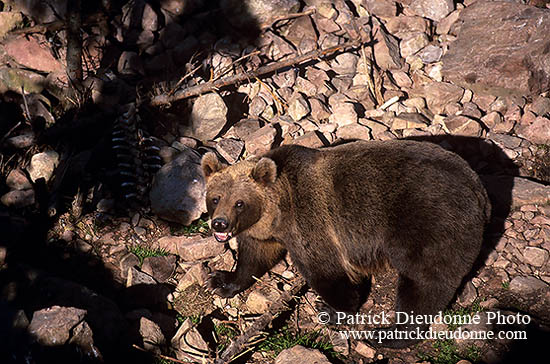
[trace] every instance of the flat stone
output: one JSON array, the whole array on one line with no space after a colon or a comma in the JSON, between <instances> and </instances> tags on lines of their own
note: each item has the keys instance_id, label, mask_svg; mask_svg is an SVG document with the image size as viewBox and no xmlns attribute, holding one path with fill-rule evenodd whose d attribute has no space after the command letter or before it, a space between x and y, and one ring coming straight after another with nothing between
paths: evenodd
<instances>
[{"instance_id":1,"label":"flat stone","mask_svg":"<svg viewBox=\"0 0 550 364\"><path fill-rule=\"evenodd\" d=\"M397 13L397 5L395 1L389 0L365 0L364 3L369 13L378 17L385 18L389 18L394 17Z\"/></svg>"},{"instance_id":2,"label":"flat stone","mask_svg":"<svg viewBox=\"0 0 550 364\"><path fill-rule=\"evenodd\" d=\"M534 247L525 247L523 254L524 261L528 264L537 267L541 267L548 261L549 253L547 250L542 249Z\"/></svg>"},{"instance_id":3,"label":"flat stone","mask_svg":"<svg viewBox=\"0 0 550 364\"><path fill-rule=\"evenodd\" d=\"M453 115L445 119L445 124L451 134L456 135L476 137L480 137L482 134L482 129L480 124L475 120L466 116L462 115Z\"/></svg>"},{"instance_id":4,"label":"flat stone","mask_svg":"<svg viewBox=\"0 0 550 364\"><path fill-rule=\"evenodd\" d=\"M550 11L513 2L490 2L478 1L462 10L460 14L461 25L456 41L450 44L449 50L443 58L443 74L450 81L479 93L503 96L513 94L522 96L539 94L550 89L550 64L548 60L550 25Z\"/></svg>"},{"instance_id":5,"label":"flat stone","mask_svg":"<svg viewBox=\"0 0 550 364\"><path fill-rule=\"evenodd\" d=\"M362 356L368 359L373 359L375 356L376 352L377 351L366 344L360 341L358 341L356 347L355 346L355 351Z\"/></svg>"},{"instance_id":6,"label":"flat stone","mask_svg":"<svg viewBox=\"0 0 550 364\"><path fill-rule=\"evenodd\" d=\"M401 58L399 44L396 38L389 34L380 27L376 37L376 42L373 47L374 53L374 58L376 63L381 69L388 70L395 70L400 69L403 65L403 59Z\"/></svg>"},{"instance_id":7,"label":"flat stone","mask_svg":"<svg viewBox=\"0 0 550 364\"><path fill-rule=\"evenodd\" d=\"M513 292L521 294L526 294L533 293L541 289L548 289L549 286L544 282L535 277L531 276L518 276L513 278L510 284L509 289Z\"/></svg>"},{"instance_id":8,"label":"flat stone","mask_svg":"<svg viewBox=\"0 0 550 364\"><path fill-rule=\"evenodd\" d=\"M292 144L299 145L311 148L318 148L324 146L325 144L323 141L324 137L317 131L308 131L303 135L293 140Z\"/></svg>"},{"instance_id":9,"label":"flat stone","mask_svg":"<svg viewBox=\"0 0 550 364\"><path fill-rule=\"evenodd\" d=\"M167 236L159 239L157 242L158 247L181 257L183 261L189 262L193 262L210 258L222 254L225 249L224 244L217 242L214 237L203 238L199 237L171 236Z\"/></svg>"},{"instance_id":10,"label":"flat stone","mask_svg":"<svg viewBox=\"0 0 550 364\"><path fill-rule=\"evenodd\" d=\"M153 277L145 273L140 271L134 267L129 267L126 275L127 279L126 282L126 287L130 287L140 285L156 285L157 283Z\"/></svg>"},{"instance_id":11,"label":"flat stone","mask_svg":"<svg viewBox=\"0 0 550 364\"><path fill-rule=\"evenodd\" d=\"M369 128L360 124L352 124L339 127L336 131L336 137L344 139L359 139L368 140L372 139L371 132Z\"/></svg>"},{"instance_id":12,"label":"flat stone","mask_svg":"<svg viewBox=\"0 0 550 364\"><path fill-rule=\"evenodd\" d=\"M428 45L429 41L427 35L424 33L417 32L419 33L413 33L406 37L401 40L400 45L400 52L402 57L405 58L415 54L427 45Z\"/></svg>"},{"instance_id":13,"label":"flat stone","mask_svg":"<svg viewBox=\"0 0 550 364\"><path fill-rule=\"evenodd\" d=\"M148 274L154 278L158 282L165 282L171 277L174 272L176 268L176 256L172 255L167 256L147 257L143 260L142 268L141 266L142 271Z\"/></svg>"},{"instance_id":14,"label":"flat stone","mask_svg":"<svg viewBox=\"0 0 550 364\"><path fill-rule=\"evenodd\" d=\"M53 57L53 53L49 46L49 43L43 35L35 35L28 36L24 35L7 40L4 44L6 53L17 63L27 68L47 73L58 72L62 72L64 68L63 64Z\"/></svg>"},{"instance_id":15,"label":"flat stone","mask_svg":"<svg viewBox=\"0 0 550 364\"><path fill-rule=\"evenodd\" d=\"M424 86L422 92L421 92L426 99L427 107L435 114L440 114L448 103L459 102L464 94L464 90L460 87L446 82L433 82Z\"/></svg>"}]
</instances>

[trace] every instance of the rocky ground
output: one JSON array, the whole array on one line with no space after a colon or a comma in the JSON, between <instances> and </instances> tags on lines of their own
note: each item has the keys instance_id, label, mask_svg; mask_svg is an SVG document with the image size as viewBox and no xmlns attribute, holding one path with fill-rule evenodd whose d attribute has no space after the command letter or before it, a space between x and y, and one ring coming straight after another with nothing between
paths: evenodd
<instances>
[{"instance_id":1,"label":"rocky ground","mask_svg":"<svg viewBox=\"0 0 550 364\"><path fill-rule=\"evenodd\" d=\"M123 361L204 363L223 357L231 341L248 332L261 315L283 301L288 305L244 347L235 362L250 363L383 363L531 362L543 355L550 335L550 42L550 12L547 0L501 2L432 0L360 0L344 1L300 0L215 1L189 0L72 2L11 0L0 2L0 175L0 225L3 233L0 239L0 339L4 362L74 362ZM497 311L507 317L527 314L530 324L433 326L433 330L526 331L527 340L429 340L405 350L378 349L358 340L341 338L337 330L365 328L355 325L322 325L317 318L317 295L301 283L290 259L285 259L248 290L229 300L213 296L204 289L208 272L215 269L232 270L236 256L235 241L223 246L210 237L204 202L204 183L199 167L200 156L211 149L231 163L287 143L319 148L343 139L385 140L405 137L435 142L463 156L482 177L493 202L494 214L480 261L453 304L450 313L489 315ZM361 312L367 313L392 312L395 276L391 271L373 276L371 293ZM82 47L82 66L75 69L71 54L78 53ZM63 19L78 19L75 27Z\"/></svg>"}]
</instances>

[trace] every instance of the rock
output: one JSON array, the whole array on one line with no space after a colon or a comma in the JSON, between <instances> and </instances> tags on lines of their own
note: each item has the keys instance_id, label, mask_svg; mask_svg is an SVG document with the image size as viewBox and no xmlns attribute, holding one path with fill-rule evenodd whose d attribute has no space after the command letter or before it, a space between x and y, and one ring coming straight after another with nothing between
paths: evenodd
<instances>
[{"instance_id":1,"label":"rock","mask_svg":"<svg viewBox=\"0 0 550 364\"><path fill-rule=\"evenodd\" d=\"M426 99L427 107L435 114L439 114L443 111L445 106L449 103L455 102L459 102L463 96L464 90L460 87L449 83L443 82L433 82L424 86L422 91L423 95Z\"/></svg>"},{"instance_id":2,"label":"rock","mask_svg":"<svg viewBox=\"0 0 550 364\"><path fill-rule=\"evenodd\" d=\"M372 139L371 134L371 130L367 127L360 124L351 124L340 127L336 130L336 137L344 139L361 139L368 140Z\"/></svg>"},{"instance_id":3,"label":"rock","mask_svg":"<svg viewBox=\"0 0 550 364\"><path fill-rule=\"evenodd\" d=\"M127 275L130 268L134 268L139 266L140 265L140 261L138 257L134 254L132 253L128 253L120 259L119 264L119 266L121 273L122 278L127 278Z\"/></svg>"},{"instance_id":4,"label":"rock","mask_svg":"<svg viewBox=\"0 0 550 364\"><path fill-rule=\"evenodd\" d=\"M165 165L158 171L154 177L151 189L149 196L153 212L160 217L169 221L177 222L184 225L189 225L195 220L199 218L202 213L206 212L205 197L205 184L200 165L201 157L197 152L190 148L184 146L184 150L171 162Z\"/></svg>"},{"instance_id":5,"label":"rock","mask_svg":"<svg viewBox=\"0 0 550 364\"><path fill-rule=\"evenodd\" d=\"M495 127L503 122L503 118L501 114L496 111L491 111L481 118L481 121L492 131Z\"/></svg>"},{"instance_id":6,"label":"rock","mask_svg":"<svg viewBox=\"0 0 550 364\"><path fill-rule=\"evenodd\" d=\"M224 138L217 143L215 147L220 154L228 163L233 164L239 159L243 152L245 143L242 141L228 138Z\"/></svg>"},{"instance_id":7,"label":"rock","mask_svg":"<svg viewBox=\"0 0 550 364\"><path fill-rule=\"evenodd\" d=\"M0 199L2 204L8 207L21 208L33 205L35 202L35 195L34 190L30 189L25 190L14 190L7 193L3 195Z\"/></svg>"},{"instance_id":8,"label":"rock","mask_svg":"<svg viewBox=\"0 0 550 364\"><path fill-rule=\"evenodd\" d=\"M167 281L171 277L174 272L176 268L176 256L172 255L167 256L147 257L143 260L142 268L141 266L142 271L153 277L156 281L161 283Z\"/></svg>"},{"instance_id":9,"label":"rock","mask_svg":"<svg viewBox=\"0 0 550 364\"><path fill-rule=\"evenodd\" d=\"M13 9L20 11L24 14L34 19L36 23L43 24L54 22L65 18L67 9L67 0L46 1L42 0L27 0L25 1L13 1L5 2L5 4L10 3Z\"/></svg>"},{"instance_id":10,"label":"rock","mask_svg":"<svg viewBox=\"0 0 550 364\"><path fill-rule=\"evenodd\" d=\"M542 289L548 289L549 286L545 283L537 278L533 276L518 276L513 278L510 284L509 288L512 292L520 294L530 294Z\"/></svg>"},{"instance_id":11,"label":"rock","mask_svg":"<svg viewBox=\"0 0 550 364\"><path fill-rule=\"evenodd\" d=\"M294 121L298 121L307 115L308 115L311 109L307 101L302 94L298 93L289 101L288 113Z\"/></svg>"},{"instance_id":12,"label":"rock","mask_svg":"<svg viewBox=\"0 0 550 364\"><path fill-rule=\"evenodd\" d=\"M424 115L417 113L401 113L393 118L392 126L392 130L400 130L414 128L418 128L423 129L429 125L430 121Z\"/></svg>"},{"instance_id":13,"label":"rock","mask_svg":"<svg viewBox=\"0 0 550 364\"><path fill-rule=\"evenodd\" d=\"M367 0L363 2L365 6L369 13L378 17L385 18L389 18L394 17L397 13L397 5L395 1L383 0L384 1L376 0Z\"/></svg>"},{"instance_id":14,"label":"rock","mask_svg":"<svg viewBox=\"0 0 550 364\"><path fill-rule=\"evenodd\" d=\"M249 110L248 112L251 117L256 118L260 116L264 111L266 109L267 105L266 101L260 96L255 96L252 100L249 105Z\"/></svg>"},{"instance_id":15,"label":"rock","mask_svg":"<svg viewBox=\"0 0 550 364\"><path fill-rule=\"evenodd\" d=\"M429 43L429 41L425 33L413 33L406 37L402 39L400 43L400 53L403 58L406 58L410 56L415 54Z\"/></svg>"},{"instance_id":16,"label":"rock","mask_svg":"<svg viewBox=\"0 0 550 364\"><path fill-rule=\"evenodd\" d=\"M252 313L258 314L262 314L266 312L273 302L275 302L280 299L280 292L274 289L270 289L266 288L256 290L251 292L247 298L246 303L248 310Z\"/></svg>"},{"instance_id":17,"label":"rock","mask_svg":"<svg viewBox=\"0 0 550 364\"><path fill-rule=\"evenodd\" d=\"M512 192L512 207L519 207L523 205L535 204L538 205L545 205L550 203L550 187L530 180L518 177L515 177Z\"/></svg>"},{"instance_id":18,"label":"rock","mask_svg":"<svg viewBox=\"0 0 550 364\"><path fill-rule=\"evenodd\" d=\"M275 140L275 137L277 133L276 129L270 124L268 124L254 132L250 134L246 137L245 142L246 150L252 155L259 155L264 153L270 150Z\"/></svg>"},{"instance_id":19,"label":"rock","mask_svg":"<svg viewBox=\"0 0 550 364\"><path fill-rule=\"evenodd\" d=\"M470 281L465 284L463 289L461 293L458 297L458 302L461 306L466 307L472 305L477 298L478 296L475 286L473 285L471 281Z\"/></svg>"},{"instance_id":20,"label":"rock","mask_svg":"<svg viewBox=\"0 0 550 364\"><path fill-rule=\"evenodd\" d=\"M138 269L134 267L130 267L127 272L127 276L126 287L130 287L138 285L156 285L157 283L154 278L147 274L138 270Z\"/></svg>"},{"instance_id":21,"label":"rock","mask_svg":"<svg viewBox=\"0 0 550 364\"><path fill-rule=\"evenodd\" d=\"M263 25L269 26L278 18L296 12L300 9L300 2L297 0L222 0L220 3L221 7L228 19L234 26L244 28L257 28Z\"/></svg>"},{"instance_id":22,"label":"rock","mask_svg":"<svg viewBox=\"0 0 550 364\"><path fill-rule=\"evenodd\" d=\"M309 101L311 112L310 113L312 118L316 121L322 121L328 119L330 116L330 112L327 106L318 99L316 98L310 98Z\"/></svg>"},{"instance_id":23,"label":"rock","mask_svg":"<svg viewBox=\"0 0 550 364\"><path fill-rule=\"evenodd\" d=\"M297 363L320 364L330 364L326 356L322 354L322 353L315 349L309 349L299 345L297 345L291 348L283 350L275 359L274 364L293 364Z\"/></svg>"},{"instance_id":24,"label":"rock","mask_svg":"<svg viewBox=\"0 0 550 364\"><path fill-rule=\"evenodd\" d=\"M48 73L64 71L64 65L52 56L52 51L48 46L49 43L43 35L33 35L31 36L20 36L7 40L4 44L6 53L16 62L26 68Z\"/></svg>"},{"instance_id":25,"label":"rock","mask_svg":"<svg viewBox=\"0 0 550 364\"><path fill-rule=\"evenodd\" d=\"M185 12L188 12L192 9L187 9L191 6L188 6L194 2L195 1L183 0L160 0L160 7L165 10L175 15L181 15Z\"/></svg>"},{"instance_id":26,"label":"rock","mask_svg":"<svg viewBox=\"0 0 550 364\"><path fill-rule=\"evenodd\" d=\"M436 33L441 35L445 34L449 34L453 25L458 21L460 14L461 10L456 10L447 15L443 20L439 21L436 27Z\"/></svg>"},{"instance_id":27,"label":"rock","mask_svg":"<svg viewBox=\"0 0 550 364\"><path fill-rule=\"evenodd\" d=\"M549 253L547 250L542 249L534 247L525 247L523 254L524 261L528 264L537 267L541 267L548 261Z\"/></svg>"},{"instance_id":28,"label":"rock","mask_svg":"<svg viewBox=\"0 0 550 364\"><path fill-rule=\"evenodd\" d=\"M422 61L423 63L428 64L438 62L441 58L443 52L442 48L434 45L428 45L419 52L418 55Z\"/></svg>"},{"instance_id":29,"label":"rock","mask_svg":"<svg viewBox=\"0 0 550 364\"><path fill-rule=\"evenodd\" d=\"M20 94L22 89L29 93L38 93L42 92L46 85L46 77L32 71L13 68L0 68L0 92L12 91Z\"/></svg>"},{"instance_id":30,"label":"rock","mask_svg":"<svg viewBox=\"0 0 550 364\"><path fill-rule=\"evenodd\" d=\"M427 33L429 26L429 21L421 17L415 16L409 16L399 15L399 16L390 18L386 23L386 27L389 32L398 38L402 38L404 36L408 34L416 32Z\"/></svg>"},{"instance_id":31,"label":"rock","mask_svg":"<svg viewBox=\"0 0 550 364\"><path fill-rule=\"evenodd\" d=\"M145 75L144 65L140 56L135 52L129 51L125 51L120 55L117 66L117 71L124 75Z\"/></svg>"},{"instance_id":32,"label":"rock","mask_svg":"<svg viewBox=\"0 0 550 364\"><path fill-rule=\"evenodd\" d=\"M176 288L176 292L183 292L189 287L194 284L198 284L200 286L204 285L208 277L208 272L202 263L198 263L191 266L191 267L179 281Z\"/></svg>"},{"instance_id":33,"label":"rock","mask_svg":"<svg viewBox=\"0 0 550 364\"><path fill-rule=\"evenodd\" d=\"M535 144L550 144L550 119L540 116L535 119L535 121L531 124L527 125L521 124L516 129L516 134L526 139Z\"/></svg>"},{"instance_id":34,"label":"rock","mask_svg":"<svg viewBox=\"0 0 550 364\"><path fill-rule=\"evenodd\" d=\"M311 131L307 132L303 135L294 139L292 143L293 144L299 145L311 148L318 148L324 146L325 144L323 140L325 138L317 131Z\"/></svg>"},{"instance_id":35,"label":"rock","mask_svg":"<svg viewBox=\"0 0 550 364\"><path fill-rule=\"evenodd\" d=\"M147 30L153 32L157 31L159 26L158 17L156 13L151 6L147 3L145 3L143 10L141 22L141 26L143 30Z\"/></svg>"},{"instance_id":36,"label":"rock","mask_svg":"<svg viewBox=\"0 0 550 364\"><path fill-rule=\"evenodd\" d=\"M546 97L538 96L529 107L529 111L534 113L535 115L539 116L543 116L547 114L550 114L550 98Z\"/></svg>"},{"instance_id":37,"label":"rock","mask_svg":"<svg viewBox=\"0 0 550 364\"><path fill-rule=\"evenodd\" d=\"M23 18L21 13L17 12L0 12L0 39L4 38L8 32L23 24Z\"/></svg>"},{"instance_id":38,"label":"rock","mask_svg":"<svg viewBox=\"0 0 550 364\"><path fill-rule=\"evenodd\" d=\"M159 239L157 243L158 247L181 257L183 261L190 262L207 259L223 253L225 249L224 244L217 242L214 237L203 238L197 237L173 236L167 236Z\"/></svg>"},{"instance_id":39,"label":"rock","mask_svg":"<svg viewBox=\"0 0 550 364\"><path fill-rule=\"evenodd\" d=\"M192 136L200 140L210 140L215 138L220 132L227 122L227 107L221 96L216 93L210 93L199 96L194 102L191 113L191 117L192 131L191 129Z\"/></svg>"},{"instance_id":40,"label":"rock","mask_svg":"<svg viewBox=\"0 0 550 364\"><path fill-rule=\"evenodd\" d=\"M417 15L433 20L437 22L441 20L454 10L454 2L451 0L413 0L410 5L410 9Z\"/></svg>"},{"instance_id":41,"label":"rock","mask_svg":"<svg viewBox=\"0 0 550 364\"><path fill-rule=\"evenodd\" d=\"M34 312L31 322L27 330L34 341L43 346L58 346L72 344L78 345L86 354L93 354L93 358L99 353L93 344L92 331L84 319L86 315L86 310L73 307L66 307L54 306Z\"/></svg>"},{"instance_id":42,"label":"rock","mask_svg":"<svg viewBox=\"0 0 550 364\"><path fill-rule=\"evenodd\" d=\"M355 74L358 60L359 57L353 54L348 52L349 53L342 53L336 56L331 64L332 70L338 74L343 75L351 75Z\"/></svg>"},{"instance_id":43,"label":"rock","mask_svg":"<svg viewBox=\"0 0 550 364\"><path fill-rule=\"evenodd\" d=\"M143 347L147 350L159 353L161 353L161 347L166 344L166 340L161 329L158 324L151 320L145 317L141 317L139 321L139 333L142 339Z\"/></svg>"},{"instance_id":44,"label":"rock","mask_svg":"<svg viewBox=\"0 0 550 364\"><path fill-rule=\"evenodd\" d=\"M331 109L332 113L329 118L329 122L338 124L340 126L352 124L357 123L358 119L358 116L353 103L345 101L341 101L332 106Z\"/></svg>"},{"instance_id":45,"label":"rock","mask_svg":"<svg viewBox=\"0 0 550 364\"><path fill-rule=\"evenodd\" d=\"M23 190L32 188L32 186L24 172L18 168L14 168L8 175L6 179L6 184L10 189L15 190Z\"/></svg>"},{"instance_id":46,"label":"rock","mask_svg":"<svg viewBox=\"0 0 550 364\"><path fill-rule=\"evenodd\" d=\"M366 344L360 341L359 340L354 350L362 356L368 359L373 359L375 356L376 352L377 351L372 348Z\"/></svg>"},{"instance_id":47,"label":"rock","mask_svg":"<svg viewBox=\"0 0 550 364\"><path fill-rule=\"evenodd\" d=\"M202 358L204 359L208 357L208 345L202 337L196 327L193 327L193 324L189 318L187 318L178 329L171 341L171 347L175 350L177 359L188 361L190 355L197 358Z\"/></svg>"},{"instance_id":48,"label":"rock","mask_svg":"<svg viewBox=\"0 0 550 364\"><path fill-rule=\"evenodd\" d=\"M449 50L443 58L443 74L450 81L470 89L476 93L504 96L511 94L525 95L537 95L550 89L550 65L547 54L550 46L547 36L550 32L550 11L512 2L491 2L479 1L462 10L460 14L461 25L456 41L451 44Z\"/></svg>"},{"instance_id":49,"label":"rock","mask_svg":"<svg viewBox=\"0 0 550 364\"><path fill-rule=\"evenodd\" d=\"M241 119L231 127L225 135L226 138L231 137L242 140L247 140L248 136L260 129L262 125L258 119Z\"/></svg>"},{"instance_id":50,"label":"rock","mask_svg":"<svg viewBox=\"0 0 550 364\"><path fill-rule=\"evenodd\" d=\"M52 176L54 171L57 166L59 162L59 154L54 151L46 151L48 152L39 153L32 156L30 164L27 170L28 170L31 180L35 183L40 178L44 178L47 183Z\"/></svg>"},{"instance_id":51,"label":"rock","mask_svg":"<svg viewBox=\"0 0 550 364\"><path fill-rule=\"evenodd\" d=\"M475 120L463 115L454 115L449 117L445 118L445 125L448 129L451 134L456 135L476 137L481 137L482 133L482 129L480 124Z\"/></svg>"},{"instance_id":52,"label":"rock","mask_svg":"<svg viewBox=\"0 0 550 364\"><path fill-rule=\"evenodd\" d=\"M395 38L380 27L376 37L376 42L373 47L375 63L383 70L395 70L400 69L403 65L403 59L401 58L399 44Z\"/></svg>"}]
</instances>

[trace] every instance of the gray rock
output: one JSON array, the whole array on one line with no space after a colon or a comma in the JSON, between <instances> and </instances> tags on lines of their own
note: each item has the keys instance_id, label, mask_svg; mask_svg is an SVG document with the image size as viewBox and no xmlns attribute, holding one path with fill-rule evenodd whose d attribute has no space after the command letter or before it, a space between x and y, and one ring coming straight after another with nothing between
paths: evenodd
<instances>
[{"instance_id":1,"label":"gray rock","mask_svg":"<svg viewBox=\"0 0 550 364\"><path fill-rule=\"evenodd\" d=\"M205 185L204 180L200 166L201 156L195 151L190 148L185 147L184 151L175 159L171 162L163 166L156 174L153 180L152 187L149 195L153 212L163 219L187 225L199 218L202 213L206 212L205 197Z\"/></svg>"},{"instance_id":2,"label":"gray rock","mask_svg":"<svg viewBox=\"0 0 550 364\"><path fill-rule=\"evenodd\" d=\"M48 152L39 153L32 156L30 164L28 170L30 177L33 182L40 178L44 178L47 183L52 176L54 171L57 166L59 162L59 154L54 151L46 151Z\"/></svg>"},{"instance_id":3,"label":"gray rock","mask_svg":"<svg viewBox=\"0 0 550 364\"><path fill-rule=\"evenodd\" d=\"M224 138L217 143L215 147L220 154L228 163L232 164L236 162L240 157L244 149L244 142L242 141L229 138Z\"/></svg>"},{"instance_id":4,"label":"gray rock","mask_svg":"<svg viewBox=\"0 0 550 364\"><path fill-rule=\"evenodd\" d=\"M261 128L261 122L257 119L251 118L249 119L241 119L231 127L225 135L226 138L231 137L242 140L247 140L248 136L255 132Z\"/></svg>"},{"instance_id":5,"label":"gray rock","mask_svg":"<svg viewBox=\"0 0 550 364\"><path fill-rule=\"evenodd\" d=\"M438 62L441 58L443 52L442 48L434 45L428 45L420 51L418 55L421 59L423 63L428 64Z\"/></svg>"},{"instance_id":6,"label":"gray rock","mask_svg":"<svg viewBox=\"0 0 550 364\"><path fill-rule=\"evenodd\" d=\"M188 317L182 324L174 336L171 341L171 347L175 350L177 359L188 361L190 356L197 358L208 358L208 345L199 332Z\"/></svg>"},{"instance_id":7,"label":"gray rock","mask_svg":"<svg viewBox=\"0 0 550 364\"><path fill-rule=\"evenodd\" d=\"M9 192L5 194L0 198L0 202L5 206L17 208L21 208L33 205L35 202L35 195L34 190L30 189L25 190L14 190Z\"/></svg>"},{"instance_id":8,"label":"gray rock","mask_svg":"<svg viewBox=\"0 0 550 364\"><path fill-rule=\"evenodd\" d=\"M320 121L328 119L330 115L330 112L327 106L317 98L311 98L310 97L309 102L311 109L311 117L316 121Z\"/></svg>"},{"instance_id":9,"label":"gray rock","mask_svg":"<svg viewBox=\"0 0 550 364\"><path fill-rule=\"evenodd\" d=\"M321 364L330 364L326 356L317 350L315 349L309 349L299 345L298 345L291 348L283 350L276 358L274 364L293 364L298 363Z\"/></svg>"},{"instance_id":10,"label":"gray rock","mask_svg":"<svg viewBox=\"0 0 550 364\"><path fill-rule=\"evenodd\" d=\"M158 324L151 320L145 317L141 317L139 321L139 333L142 339L143 344L145 349L151 351L161 354L161 347L166 344L166 339L161 329Z\"/></svg>"},{"instance_id":11,"label":"gray rock","mask_svg":"<svg viewBox=\"0 0 550 364\"><path fill-rule=\"evenodd\" d=\"M195 101L191 113L191 129L192 136L200 140L210 140L217 136L225 125L227 121L227 107L221 96L216 93L209 93L211 94L200 95Z\"/></svg>"},{"instance_id":12,"label":"gray rock","mask_svg":"<svg viewBox=\"0 0 550 364\"><path fill-rule=\"evenodd\" d=\"M476 93L503 96L514 94L522 96L539 94L550 89L550 65L548 61L548 35L550 31L550 12L546 9L542 9L513 2L491 2L479 1L463 9L460 14L461 25L456 41L450 44L450 48L443 58L443 75L452 82L470 89Z\"/></svg>"},{"instance_id":13,"label":"gray rock","mask_svg":"<svg viewBox=\"0 0 550 364\"><path fill-rule=\"evenodd\" d=\"M423 17L436 21L436 22L441 20L454 10L454 2L451 0L414 0L410 5L410 9L416 14Z\"/></svg>"},{"instance_id":14,"label":"gray rock","mask_svg":"<svg viewBox=\"0 0 550 364\"><path fill-rule=\"evenodd\" d=\"M264 111L266 109L267 105L266 101L260 96L255 96L252 100L249 105L249 115L252 117L256 118L260 116Z\"/></svg>"},{"instance_id":15,"label":"gray rock","mask_svg":"<svg viewBox=\"0 0 550 364\"><path fill-rule=\"evenodd\" d=\"M267 312L268 308L274 303L272 302L277 302L280 298L280 290L266 288L254 290L248 296L246 301L246 305L248 309L251 313L260 314Z\"/></svg>"},{"instance_id":16,"label":"gray rock","mask_svg":"<svg viewBox=\"0 0 550 364\"><path fill-rule=\"evenodd\" d=\"M130 268L134 268L139 266L140 265L140 261L138 257L134 254L132 253L128 253L120 259L119 264L120 269L122 278L127 278L127 274Z\"/></svg>"},{"instance_id":17,"label":"gray rock","mask_svg":"<svg viewBox=\"0 0 550 364\"><path fill-rule=\"evenodd\" d=\"M543 116L547 114L550 114L550 98L546 97L538 96L529 107L529 111L533 112L535 115L539 116Z\"/></svg>"}]
</instances>

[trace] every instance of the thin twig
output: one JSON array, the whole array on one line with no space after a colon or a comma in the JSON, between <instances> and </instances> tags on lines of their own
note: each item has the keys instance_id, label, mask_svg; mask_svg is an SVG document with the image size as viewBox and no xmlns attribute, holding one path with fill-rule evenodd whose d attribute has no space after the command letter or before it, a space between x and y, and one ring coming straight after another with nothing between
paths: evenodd
<instances>
[{"instance_id":1,"label":"thin twig","mask_svg":"<svg viewBox=\"0 0 550 364\"><path fill-rule=\"evenodd\" d=\"M132 347L141 351L144 352L151 354L155 356L163 359L168 360L179 363L186 364L200 364L199 362L193 361L184 361L171 357L160 354L157 354L153 352L147 351L146 349L142 348L135 344L132 344Z\"/></svg>"},{"instance_id":2,"label":"thin twig","mask_svg":"<svg viewBox=\"0 0 550 364\"><path fill-rule=\"evenodd\" d=\"M294 13L289 14L281 16L275 19L270 23L272 24L265 24L261 26L261 30L264 30L273 27L273 25L280 21L293 19L298 17L307 16L312 14L315 13L315 9L312 8L304 12Z\"/></svg>"},{"instance_id":3,"label":"thin twig","mask_svg":"<svg viewBox=\"0 0 550 364\"><path fill-rule=\"evenodd\" d=\"M268 74L283 68L306 62L311 60L328 56L336 52L345 50L351 48L355 48L361 45L362 41L350 41L327 49L319 50L314 50L302 55L280 61L261 67L254 71L247 72L243 72L214 81L210 81L205 83L180 90L170 96L165 94L153 97L151 101L151 106L156 106L167 105L173 102L208 92L246 80L255 78L263 75Z\"/></svg>"}]
</instances>

